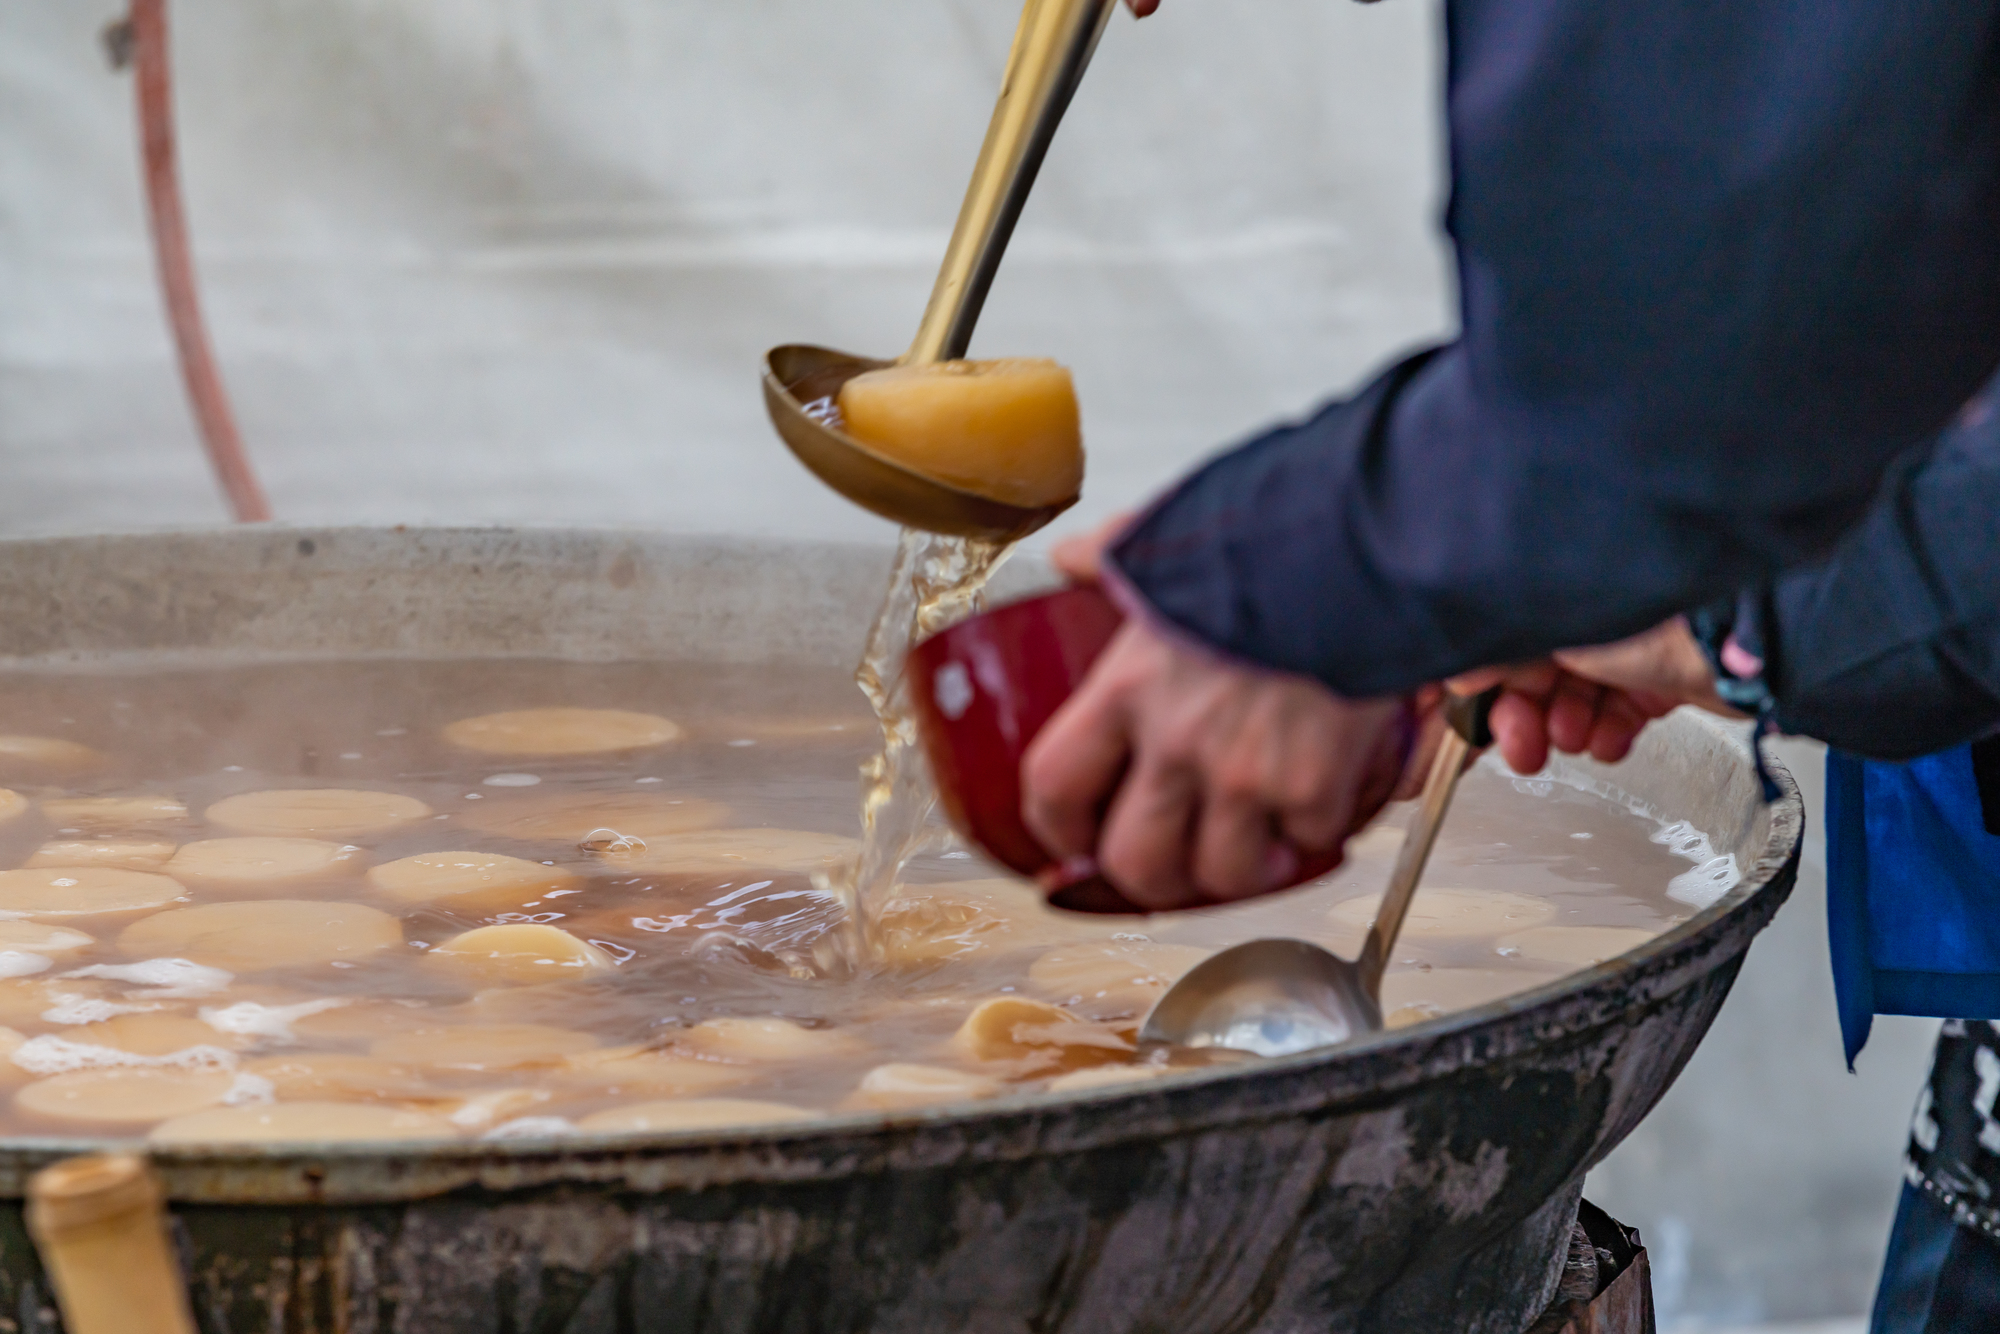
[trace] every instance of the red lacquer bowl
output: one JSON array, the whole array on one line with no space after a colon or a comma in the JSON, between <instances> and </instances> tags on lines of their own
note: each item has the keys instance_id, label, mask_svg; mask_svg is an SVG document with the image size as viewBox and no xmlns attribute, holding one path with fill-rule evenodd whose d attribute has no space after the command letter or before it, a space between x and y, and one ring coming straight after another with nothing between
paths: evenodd
<instances>
[{"instance_id":1,"label":"red lacquer bowl","mask_svg":"<svg viewBox=\"0 0 2000 1334\"><path fill-rule=\"evenodd\" d=\"M957 830L1001 864L1041 884L1053 905L1082 912L1144 913L1101 876L1087 858L1062 865L1032 835L1021 818L1021 761L1033 738L1073 692L1123 622L1121 612L1098 588L1078 586L1000 606L929 637L911 650L906 669L922 738L946 813ZM1340 863L1339 850L1302 856L1296 884L1320 877Z\"/></svg>"}]
</instances>

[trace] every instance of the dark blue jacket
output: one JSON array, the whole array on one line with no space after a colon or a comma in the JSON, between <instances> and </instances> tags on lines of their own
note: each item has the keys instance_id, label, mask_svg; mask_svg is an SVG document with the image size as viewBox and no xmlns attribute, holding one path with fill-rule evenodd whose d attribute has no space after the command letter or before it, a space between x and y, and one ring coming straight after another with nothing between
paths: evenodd
<instances>
[{"instance_id":1,"label":"dark blue jacket","mask_svg":"<svg viewBox=\"0 0 2000 1334\"><path fill-rule=\"evenodd\" d=\"M1461 338L1397 364L1357 395L1212 461L1159 503L1114 550L1114 562L1159 611L1198 637L1252 660L1316 676L1350 696L1397 691L1462 669L1617 638L1825 555L1867 509L1892 462L1926 448L2000 361L2000 0L1450 0L1447 12L1453 192L1447 218L1461 272ZM1880 626L1827 624L1795 650L1788 668L1806 680L1871 656ZM1960 719L1956 701L1925 726L1952 741L1990 725Z\"/></svg>"}]
</instances>

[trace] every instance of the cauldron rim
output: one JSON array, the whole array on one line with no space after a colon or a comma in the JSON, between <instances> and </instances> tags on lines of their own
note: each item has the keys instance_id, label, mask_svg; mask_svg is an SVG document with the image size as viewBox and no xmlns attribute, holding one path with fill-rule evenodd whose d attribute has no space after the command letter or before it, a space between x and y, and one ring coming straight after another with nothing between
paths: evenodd
<instances>
[{"instance_id":1,"label":"cauldron rim","mask_svg":"<svg viewBox=\"0 0 2000 1334\"><path fill-rule=\"evenodd\" d=\"M499 1141L147 1146L176 1200L191 1203L367 1203L419 1199L462 1190L508 1190L557 1185L606 1185L633 1191L692 1189L738 1181L805 1181L960 1162L1017 1160L1280 1119L1309 1110L1387 1108L1407 1089L1463 1068L1554 1045L1679 989L1740 956L1787 896L1800 856L1804 820L1801 796L1790 774L1772 765L1782 796L1770 806L1763 847L1732 888L1707 908L1630 952L1523 992L1342 1048L1182 1074L1161 1081L1060 1094L1037 1092L913 1111L844 1113L812 1122L716 1132L605 1134ZM245 530L179 529L105 537L0 539L0 553L20 545L264 536L305 551L317 539L517 539L664 540L655 535L617 530L294 528L272 525ZM102 1138L10 1137L0 1141L0 1197L19 1197L31 1172L56 1159L119 1142ZM706 545L732 550L795 550L803 544L722 539ZM1725 736L1721 722L1685 711L1668 724Z\"/></svg>"}]
</instances>

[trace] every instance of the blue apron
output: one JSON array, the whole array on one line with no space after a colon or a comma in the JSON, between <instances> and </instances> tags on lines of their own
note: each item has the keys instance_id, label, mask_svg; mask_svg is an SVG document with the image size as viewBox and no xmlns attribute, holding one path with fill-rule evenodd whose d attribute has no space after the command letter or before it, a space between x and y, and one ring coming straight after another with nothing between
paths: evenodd
<instances>
[{"instance_id":1,"label":"blue apron","mask_svg":"<svg viewBox=\"0 0 2000 1334\"><path fill-rule=\"evenodd\" d=\"M1991 739L1904 763L1873 762L1833 750L1828 754L1826 806L1830 945L1843 1038L1849 1067L1867 1040L1875 1013L1967 1019L2000 1019L2000 741Z\"/></svg>"}]
</instances>

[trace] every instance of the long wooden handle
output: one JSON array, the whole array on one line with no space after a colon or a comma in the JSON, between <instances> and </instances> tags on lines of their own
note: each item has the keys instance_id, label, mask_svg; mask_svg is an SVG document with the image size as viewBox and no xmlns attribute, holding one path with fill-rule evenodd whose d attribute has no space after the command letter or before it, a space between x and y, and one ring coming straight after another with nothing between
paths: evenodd
<instances>
[{"instance_id":1,"label":"long wooden handle","mask_svg":"<svg viewBox=\"0 0 2000 1334\"><path fill-rule=\"evenodd\" d=\"M1090 59L1117 0L1026 0L999 96L937 280L913 344L902 360L909 365L963 358L998 266L1055 132Z\"/></svg>"},{"instance_id":2,"label":"long wooden handle","mask_svg":"<svg viewBox=\"0 0 2000 1334\"><path fill-rule=\"evenodd\" d=\"M70 1158L37 1172L28 1184L27 1225L54 1288L67 1334L196 1334L185 1288L166 1226L162 1191L147 1162L134 1154Z\"/></svg>"}]
</instances>

